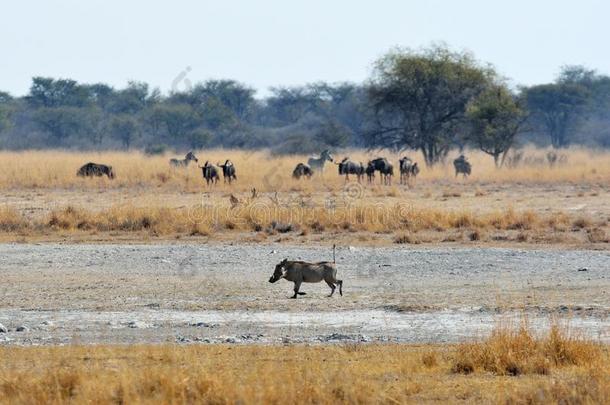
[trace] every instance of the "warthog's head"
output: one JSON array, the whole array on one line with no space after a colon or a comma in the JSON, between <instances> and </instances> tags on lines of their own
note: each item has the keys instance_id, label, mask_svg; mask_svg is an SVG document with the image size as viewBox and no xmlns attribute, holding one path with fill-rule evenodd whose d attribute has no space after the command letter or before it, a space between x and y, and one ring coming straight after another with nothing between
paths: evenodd
<instances>
[{"instance_id":1,"label":"warthog's head","mask_svg":"<svg viewBox=\"0 0 610 405\"><path fill-rule=\"evenodd\" d=\"M270 283L274 283L283 278L286 272L285 266L287 262L287 259L284 259L283 261L276 265L273 275L270 277L269 281Z\"/></svg>"}]
</instances>

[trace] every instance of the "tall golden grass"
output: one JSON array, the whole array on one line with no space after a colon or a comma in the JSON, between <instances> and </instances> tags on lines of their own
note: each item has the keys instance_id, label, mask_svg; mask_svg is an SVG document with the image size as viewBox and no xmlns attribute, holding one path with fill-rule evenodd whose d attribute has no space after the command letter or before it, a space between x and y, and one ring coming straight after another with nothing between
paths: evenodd
<instances>
[{"instance_id":1,"label":"tall golden grass","mask_svg":"<svg viewBox=\"0 0 610 405\"><path fill-rule=\"evenodd\" d=\"M30 236L63 233L146 232L153 236L181 235L186 236L211 236L218 233L251 232L274 234L291 232L304 236L311 233L336 232L350 233L361 232L399 234L395 243L420 243L419 238L412 239L409 235L427 231L441 234L448 231L466 232L469 241L485 241L497 231L510 231L517 233L516 240L522 242L528 241L522 235L533 235L546 242L563 242L568 235L574 232L584 232L589 243L608 243L607 226L581 216L573 216L560 212L547 214L528 211L519 212L512 209L479 214L463 210L456 211L413 207L407 204L371 204L362 202L334 207L310 207L291 204L284 205L268 200L251 199L232 206L228 202L211 205L202 204L183 208L151 207L135 207L131 205L120 205L97 211L71 206L51 210L49 214L41 218L29 218L13 208L8 207L0 208L0 234Z\"/></svg>"},{"instance_id":2,"label":"tall golden grass","mask_svg":"<svg viewBox=\"0 0 610 405\"><path fill-rule=\"evenodd\" d=\"M0 189L35 188L98 189L134 187L151 187L184 191L199 191L205 188L200 171L194 163L184 169L172 169L168 163L169 158L178 155L148 156L138 152L72 152L53 150L49 151L0 152ZM610 179L610 152L605 152L579 148L566 150L567 163L553 166L544 163L547 150L530 148L524 151L526 157L537 158L542 164L522 164L514 168L495 169L491 158L482 152L472 151L467 154L473 166L473 174L467 182L529 183L586 182L607 184ZM252 186L263 192L302 190L308 191L321 190L333 190L341 187L344 181L337 173L337 168L330 163L321 179L294 181L290 176L296 163L307 161L308 156L273 156L264 151L216 150L196 151L202 165L207 159L215 164L229 158L236 164L238 181L229 189L239 191L249 191ZM418 153L407 153L423 167L418 181L427 182L454 180L454 174L451 162L455 156L451 155L446 164L428 168L424 166ZM77 178L76 172L80 166L90 161L112 165L118 177L113 181L104 178L90 179ZM347 156L366 164L369 159L380 155L387 156L397 168L399 155L388 151L367 152L360 150L348 150L334 154L337 160ZM218 189L230 188L221 184Z\"/></svg>"},{"instance_id":3,"label":"tall golden grass","mask_svg":"<svg viewBox=\"0 0 610 405\"><path fill-rule=\"evenodd\" d=\"M561 328L553 328L547 335L537 336L527 329L515 330L496 330L491 337L478 343L453 346L376 345L284 346L228 346L224 345L184 346L171 345L30 347L0 347L0 403L23 404L80 403L149 403L260 404L411 403L436 402L564 404L569 403L606 403L610 395L610 355L607 346L572 337Z\"/></svg>"}]
</instances>

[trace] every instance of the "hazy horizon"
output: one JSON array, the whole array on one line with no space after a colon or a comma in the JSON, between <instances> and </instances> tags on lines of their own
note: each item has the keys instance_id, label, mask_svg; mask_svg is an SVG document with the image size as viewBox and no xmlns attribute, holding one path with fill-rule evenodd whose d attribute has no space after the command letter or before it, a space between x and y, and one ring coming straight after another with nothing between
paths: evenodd
<instances>
[{"instance_id":1,"label":"hazy horizon","mask_svg":"<svg viewBox=\"0 0 610 405\"><path fill-rule=\"evenodd\" d=\"M27 93L33 76L69 78L85 83L103 82L121 89L131 80L143 81L167 93L175 82L181 88L181 72L192 83L210 79L231 78L254 87L259 97L265 95L269 87L299 85L317 81L340 82L360 82L368 78L373 61L394 46L417 48L443 41L455 49L472 51L479 60L493 64L501 74L511 79L511 83L528 85L552 81L562 65L581 64L604 73L610 73L610 54L601 50L610 31L604 20L610 11L610 6L599 0L588 0L576 4L564 0L531 2L520 0L493 5L481 0L466 0L455 4L438 0L423 2L378 1L374 3L338 1L331 4L318 0L297 3L268 0L256 2L232 1L222 3L183 1L166 4L138 0L133 2L60 0L55 2L29 1L4 5L6 19L0 27L4 63L0 64L0 89L18 97Z\"/></svg>"}]
</instances>

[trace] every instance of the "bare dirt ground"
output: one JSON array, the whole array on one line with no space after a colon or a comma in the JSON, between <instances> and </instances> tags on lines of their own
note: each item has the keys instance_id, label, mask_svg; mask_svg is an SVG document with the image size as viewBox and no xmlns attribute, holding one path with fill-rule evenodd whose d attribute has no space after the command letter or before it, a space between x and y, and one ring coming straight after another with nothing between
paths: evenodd
<instances>
[{"instance_id":1,"label":"bare dirt ground","mask_svg":"<svg viewBox=\"0 0 610 405\"><path fill-rule=\"evenodd\" d=\"M0 244L0 321L9 331L0 335L0 344L17 344L173 342L210 342L251 343L359 341L453 342L485 334L498 322L518 322L525 316L535 328L544 328L551 317L569 323L571 328L596 340L610 341L610 254L606 251L551 249L546 250L485 248L340 247L337 252L339 275L344 281L344 296L326 297L330 289L324 284L304 285L305 296L290 300L292 284L282 280L274 285L267 282L275 264L285 258L315 261L332 259L330 246L253 245L165 243L144 245L74 244Z\"/></svg>"},{"instance_id":2,"label":"bare dirt ground","mask_svg":"<svg viewBox=\"0 0 610 405\"><path fill-rule=\"evenodd\" d=\"M449 212L467 212L475 217L512 210L516 212L530 212L542 218L565 215L572 222L582 218L590 229L576 227L559 232L548 229L533 231L511 230L491 230L475 240L469 237L471 229L420 230L409 243L477 243L492 246L551 244L557 246L608 250L607 236L610 222L610 188L603 184L558 183L554 184L510 183L447 181L436 180L432 182L423 181L411 187L398 185L390 188L349 183L342 188L331 187L327 190L303 191L286 191L279 194L261 192L256 201L256 208L274 207L278 202L287 206L327 207L329 201L339 206L346 200L351 203L366 202L371 209L380 206L393 211L395 206L407 207L416 212L423 210L435 210L440 213ZM0 207L11 207L28 220L48 222L52 211L73 207L85 209L89 212L99 212L115 207L165 208L178 210L228 206L231 194L241 200L248 199L249 192L237 192L226 184L210 189L203 188L199 191L184 191L135 186L96 190L60 189L8 189L0 195ZM305 232L298 228L293 232L275 237L261 232L224 229L210 232L203 238L188 233L123 231L115 232L52 230L0 233L0 242L149 242L178 239L199 241L272 243L281 241L289 244L310 243L323 244L333 240L343 244L364 245L392 245L401 232L381 232L370 230L351 232L330 229ZM600 234L592 241L590 233L592 228ZM355 191L355 197L348 194Z\"/></svg>"},{"instance_id":3,"label":"bare dirt ground","mask_svg":"<svg viewBox=\"0 0 610 405\"><path fill-rule=\"evenodd\" d=\"M482 214L499 210L504 210L510 207L516 210L530 210L537 213L564 211L606 220L610 217L610 185L566 183L550 184L504 184L489 182L465 182L459 181L448 181L421 182L411 187L397 184L391 188L362 184L359 197L373 204L378 203L407 202L418 208L427 208L443 210L467 210ZM241 193L224 184L211 189L201 186L199 191L155 190L148 187L135 187L112 189L89 190L69 189L46 189L42 190L20 189L7 190L0 195L0 205L15 207L29 218L40 218L55 209L71 205L99 211L114 205L128 204L138 207L164 207L175 208L186 207L208 202L217 203L222 202L227 203L231 194L241 197L248 196L250 191ZM341 197L344 189L324 192L320 191L304 193L298 191L282 192L279 197L283 200L299 199L305 195L307 202L323 206L328 197ZM271 197L274 193L261 193L261 201Z\"/></svg>"}]
</instances>

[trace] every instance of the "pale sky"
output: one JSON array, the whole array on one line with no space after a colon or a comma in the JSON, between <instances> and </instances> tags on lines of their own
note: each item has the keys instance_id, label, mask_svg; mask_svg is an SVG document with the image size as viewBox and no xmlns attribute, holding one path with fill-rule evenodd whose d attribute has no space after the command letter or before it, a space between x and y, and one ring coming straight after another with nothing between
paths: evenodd
<instances>
[{"instance_id":1,"label":"pale sky","mask_svg":"<svg viewBox=\"0 0 610 405\"><path fill-rule=\"evenodd\" d=\"M610 52L608 46L610 35L610 2L599 0L521 0L503 1L481 0L378 0L374 1L288 0L159 1L127 0L26 0L14 1L2 0L0 26L0 89L16 96L27 94L33 76L71 78L84 83L104 82L121 89L130 80L145 81L167 93L178 76L190 68L185 77L193 83L212 78L232 78L253 86L262 97L270 86L303 84L322 80L331 82L348 81L361 82L369 76L373 61L394 46L418 48L442 40L453 48L471 50L479 60L491 63L514 84L531 84L551 81L564 64L583 64L604 73L610 73ZM178 91L186 84L183 80L177 87Z\"/></svg>"}]
</instances>

